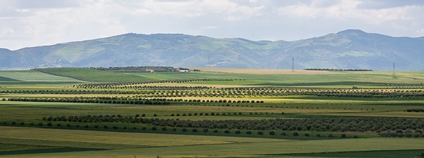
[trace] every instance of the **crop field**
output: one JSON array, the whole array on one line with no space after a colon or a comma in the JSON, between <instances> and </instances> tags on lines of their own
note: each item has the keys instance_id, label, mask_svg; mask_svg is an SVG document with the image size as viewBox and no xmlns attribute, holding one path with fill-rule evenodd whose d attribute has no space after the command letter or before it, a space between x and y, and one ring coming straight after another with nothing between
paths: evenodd
<instances>
[{"instance_id":1,"label":"crop field","mask_svg":"<svg viewBox=\"0 0 424 158\"><path fill-rule=\"evenodd\" d=\"M424 152L424 72L396 72L396 77L390 72L313 71L299 70L295 71L283 70L200 68L188 73L168 72L151 73L136 71L125 71L126 68L113 68L120 71L113 71L91 68L49 68L45 69L14 71L0 71L0 157L9 157L127 157L136 158L165 157L296 157L415 157Z\"/></svg>"}]
</instances>

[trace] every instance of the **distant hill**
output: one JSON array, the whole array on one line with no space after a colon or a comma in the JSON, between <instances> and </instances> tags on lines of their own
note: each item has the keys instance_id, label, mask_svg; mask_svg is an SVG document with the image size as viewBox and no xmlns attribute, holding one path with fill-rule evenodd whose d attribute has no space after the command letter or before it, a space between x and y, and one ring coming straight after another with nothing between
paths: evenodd
<instances>
[{"instance_id":1,"label":"distant hill","mask_svg":"<svg viewBox=\"0 0 424 158\"><path fill-rule=\"evenodd\" d=\"M46 67L107 67L130 66L162 66L185 67L213 67L246 68L291 69L292 65L292 58L294 58L296 69L314 68L392 70L392 64L396 63L396 70L424 70L424 38L392 37L378 34L368 33L358 30L346 30L343 31L309 39L294 41L254 41L238 38L219 39L202 36L195 36L179 34L154 34L150 35L138 34L126 34L105 38L84 41L64 43L48 46L30 47L12 51L5 49L0 49L0 69L22 69Z\"/></svg>"}]
</instances>

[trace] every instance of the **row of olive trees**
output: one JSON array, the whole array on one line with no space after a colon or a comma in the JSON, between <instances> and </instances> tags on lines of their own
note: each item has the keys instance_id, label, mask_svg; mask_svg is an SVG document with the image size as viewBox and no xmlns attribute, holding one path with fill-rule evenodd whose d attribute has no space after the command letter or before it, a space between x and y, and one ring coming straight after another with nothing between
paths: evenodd
<instances>
[{"instance_id":1,"label":"row of olive trees","mask_svg":"<svg viewBox=\"0 0 424 158\"><path fill-rule=\"evenodd\" d=\"M301 135L299 131L293 131L291 134L281 130L279 134L276 133L280 131L271 130L266 132L262 130L244 130L246 131L238 130L234 130L226 129L222 130L205 128L197 129L199 128L188 128L184 127L182 128L162 126L162 127L153 126L149 128L145 126L139 127L135 126L129 127L125 126L109 125L97 125L99 124L91 125L85 124L81 125L77 124L63 123L59 122L55 123L49 122L45 123L41 122L37 123L38 124L32 122L28 124L21 122L20 123L12 122L8 124L8 122L3 122L2 125L12 125L13 126L17 125L26 126L24 125L43 127L69 128L95 129L110 130L136 130L140 129L143 130L160 131L189 132L197 133L199 132L206 133L210 132L216 134L220 133L229 134L234 134L257 135L267 135L272 136L277 135L284 136L303 136L308 137L313 136L306 132ZM340 134L340 138L347 138L347 134ZM321 137L320 132L315 135L317 137ZM326 136L331 137L335 137L331 133ZM358 135L353 135L352 138L358 138Z\"/></svg>"},{"instance_id":2,"label":"row of olive trees","mask_svg":"<svg viewBox=\"0 0 424 158\"><path fill-rule=\"evenodd\" d=\"M81 116L74 116L71 120L69 116L67 120L61 119L65 121L82 122L116 122L139 123L150 124L156 126L183 127L188 128L199 128L222 129L257 130L272 130L295 131L316 131L339 132L358 132L373 131L379 133L386 131L400 130L405 132L410 131L422 132L424 125L424 121L421 119L390 118L370 117L347 117L333 118L329 117L319 118L291 119L275 119L253 120L190 120L168 119L151 118L129 117L117 117ZM207 115L217 115L220 113L211 113Z\"/></svg>"}]
</instances>

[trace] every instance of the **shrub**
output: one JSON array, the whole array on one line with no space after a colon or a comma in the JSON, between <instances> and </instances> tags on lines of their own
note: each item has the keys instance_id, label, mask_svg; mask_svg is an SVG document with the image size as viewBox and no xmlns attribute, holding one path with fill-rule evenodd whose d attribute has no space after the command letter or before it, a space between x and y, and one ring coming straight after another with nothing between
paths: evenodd
<instances>
[{"instance_id":1,"label":"shrub","mask_svg":"<svg viewBox=\"0 0 424 158\"><path fill-rule=\"evenodd\" d=\"M109 127L106 125L104 125L103 128L106 129Z\"/></svg>"},{"instance_id":2,"label":"shrub","mask_svg":"<svg viewBox=\"0 0 424 158\"><path fill-rule=\"evenodd\" d=\"M341 134L340 138L346 138L346 134Z\"/></svg>"},{"instance_id":3,"label":"shrub","mask_svg":"<svg viewBox=\"0 0 424 158\"><path fill-rule=\"evenodd\" d=\"M16 125L16 122L12 122L11 125ZM52 126L50 125L50 126ZM50 123L51 124L51 123Z\"/></svg>"},{"instance_id":4,"label":"shrub","mask_svg":"<svg viewBox=\"0 0 424 158\"><path fill-rule=\"evenodd\" d=\"M296 130L294 133L293 131L293 136L299 136L299 134Z\"/></svg>"},{"instance_id":5,"label":"shrub","mask_svg":"<svg viewBox=\"0 0 424 158\"><path fill-rule=\"evenodd\" d=\"M258 131L257 134L259 135L263 135L263 131Z\"/></svg>"},{"instance_id":6,"label":"shrub","mask_svg":"<svg viewBox=\"0 0 424 158\"><path fill-rule=\"evenodd\" d=\"M212 132L217 133L218 133L218 130L216 129Z\"/></svg>"},{"instance_id":7,"label":"shrub","mask_svg":"<svg viewBox=\"0 0 424 158\"><path fill-rule=\"evenodd\" d=\"M333 137L333 135L331 134L329 134L328 137Z\"/></svg>"},{"instance_id":8,"label":"shrub","mask_svg":"<svg viewBox=\"0 0 424 158\"><path fill-rule=\"evenodd\" d=\"M237 134L241 134L241 131L240 130L236 130L235 133Z\"/></svg>"},{"instance_id":9,"label":"shrub","mask_svg":"<svg viewBox=\"0 0 424 158\"><path fill-rule=\"evenodd\" d=\"M354 135L353 138L358 138L358 136L356 135Z\"/></svg>"},{"instance_id":10,"label":"shrub","mask_svg":"<svg viewBox=\"0 0 424 158\"><path fill-rule=\"evenodd\" d=\"M89 125L85 125L84 128L89 128Z\"/></svg>"},{"instance_id":11,"label":"shrub","mask_svg":"<svg viewBox=\"0 0 424 158\"><path fill-rule=\"evenodd\" d=\"M25 125L25 123L23 122L21 122L20 125Z\"/></svg>"},{"instance_id":12,"label":"shrub","mask_svg":"<svg viewBox=\"0 0 424 158\"><path fill-rule=\"evenodd\" d=\"M96 128L100 127L98 125L94 125L94 128L98 129Z\"/></svg>"},{"instance_id":13,"label":"shrub","mask_svg":"<svg viewBox=\"0 0 424 158\"><path fill-rule=\"evenodd\" d=\"M160 130L165 131L168 129L166 127L161 127L163 128Z\"/></svg>"},{"instance_id":14,"label":"shrub","mask_svg":"<svg viewBox=\"0 0 424 158\"><path fill-rule=\"evenodd\" d=\"M156 128L158 127L154 126L150 129L154 131L158 129Z\"/></svg>"},{"instance_id":15,"label":"shrub","mask_svg":"<svg viewBox=\"0 0 424 158\"><path fill-rule=\"evenodd\" d=\"M197 130L198 129L194 128L193 127L192 132L197 132Z\"/></svg>"},{"instance_id":16,"label":"shrub","mask_svg":"<svg viewBox=\"0 0 424 158\"><path fill-rule=\"evenodd\" d=\"M204 133L207 133L208 131L207 127L206 129L205 127L203 130Z\"/></svg>"},{"instance_id":17,"label":"shrub","mask_svg":"<svg viewBox=\"0 0 424 158\"><path fill-rule=\"evenodd\" d=\"M41 123L38 123L39 126L43 126L43 123L39 122Z\"/></svg>"},{"instance_id":18,"label":"shrub","mask_svg":"<svg viewBox=\"0 0 424 158\"><path fill-rule=\"evenodd\" d=\"M53 123L49 122L48 121L47 126L52 126L52 124ZM13 122L12 123L13 125Z\"/></svg>"},{"instance_id":19,"label":"shrub","mask_svg":"<svg viewBox=\"0 0 424 158\"><path fill-rule=\"evenodd\" d=\"M310 136L309 133L305 133L304 136L309 137Z\"/></svg>"},{"instance_id":20,"label":"shrub","mask_svg":"<svg viewBox=\"0 0 424 158\"><path fill-rule=\"evenodd\" d=\"M113 126L113 129L118 129L118 127L117 126Z\"/></svg>"},{"instance_id":21,"label":"shrub","mask_svg":"<svg viewBox=\"0 0 424 158\"><path fill-rule=\"evenodd\" d=\"M252 131L246 131L246 134L252 134Z\"/></svg>"},{"instance_id":22,"label":"shrub","mask_svg":"<svg viewBox=\"0 0 424 158\"><path fill-rule=\"evenodd\" d=\"M223 132L227 134L231 132L229 130L225 130L225 131Z\"/></svg>"},{"instance_id":23,"label":"shrub","mask_svg":"<svg viewBox=\"0 0 424 158\"><path fill-rule=\"evenodd\" d=\"M269 131L269 135L275 135L275 131Z\"/></svg>"},{"instance_id":24,"label":"shrub","mask_svg":"<svg viewBox=\"0 0 424 158\"><path fill-rule=\"evenodd\" d=\"M187 132L188 130L185 128L182 129L183 132Z\"/></svg>"},{"instance_id":25,"label":"shrub","mask_svg":"<svg viewBox=\"0 0 424 158\"><path fill-rule=\"evenodd\" d=\"M287 133L283 132L279 135L285 136L286 134Z\"/></svg>"},{"instance_id":26,"label":"shrub","mask_svg":"<svg viewBox=\"0 0 424 158\"><path fill-rule=\"evenodd\" d=\"M57 126L60 127L62 125L59 123L57 123Z\"/></svg>"},{"instance_id":27,"label":"shrub","mask_svg":"<svg viewBox=\"0 0 424 158\"><path fill-rule=\"evenodd\" d=\"M322 137L321 136L319 133L315 135L318 137Z\"/></svg>"},{"instance_id":28,"label":"shrub","mask_svg":"<svg viewBox=\"0 0 424 158\"><path fill-rule=\"evenodd\" d=\"M137 128L135 126L131 129L136 130Z\"/></svg>"}]
</instances>

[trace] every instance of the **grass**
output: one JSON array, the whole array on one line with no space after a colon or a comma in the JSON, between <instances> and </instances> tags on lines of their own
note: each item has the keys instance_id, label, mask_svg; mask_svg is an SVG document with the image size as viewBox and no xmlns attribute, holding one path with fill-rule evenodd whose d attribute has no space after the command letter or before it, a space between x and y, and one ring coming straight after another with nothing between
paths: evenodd
<instances>
[{"instance_id":1,"label":"grass","mask_svg":"<svg viewBox=\"0 0 424 158\"><path fill-rule=\"evenodd\" d=\"M198 136L167 134L134 133L118 132L86 131L71 130L50 129L11 127L0 127L2 131L0 137L4 143L11 143L27 145L40 144L48 144L49 146L73 148L77 146L81 148L100 149L109 149L107 150L64 153L52 153L41 156L52 157L65 157L71 155L80 157L101 156L111 157L118 156L154 156L159 155L165 157L172 157L176 156L195 157L195 156L204 157L210 156L215 157L225 156L256 157L267 157L271 155L276 155L302 153L343 152L356 152L390 150L413 150L424 149L424 145L421 139L395 138L386 139L382 138L354 139L316 140L292 140L261 138L222 137L212 136ZM24 156L38 156L29 154Z\"/></svg>"},{"instance_id":2,"label":"grass","mask_svg":"<svg viewBox=\"0 0 424 158\"><path fill-rule=\"evenodd\" d=\"M0 155L13 155L30 154L34 154L53 153L74 152L83 151L87 151L102 150L100 149L83 148L71 147L53 147L34 145L26 145L8 144L4 144L0 145L0 149L4 148L2 146L6 146L5 148L9 148L9 150L12 146L12 150L0 151Z\"/></svg>"},{"instance_id":3,"label":"grass","mask_svg":"<svg viewBox=\"0 0 424 158\"><path fill-rule=\"evenodd\" d=\"M17 80L5 77L0 76L0 82L4 82L13 81L19 81Z\"/></svg>"},{"instance_id":4,"label":"grass","mask_svg":"<svg viewBox=\"0 0 424 158\"><path fill-rule=\"evenodd\" d=\"M149 81L148 79L132 74L115 72L109 71L103 71L94 69L86 68L48 68L39 70L50 74L54 74L54 75L67 77L85 81L98 82L138 82Z\"/></svg>"},{"instance_id":5,"label":"grass","mask_svg":"<svg viewBox=\"0 0 424 158\"><path fill-rule=\"evenodd\" d=\"M30 145L14 144L8 144L0 143L0 153L2 153L10 151L16 151L29 150L46 149L52 148L53 147L34 145Z\"/></svg>"},{"instance_id":6,"label":"grass","mask_svg":"<svg viewBox=\"0 0 424 158\"><path fill-rule=\"evenodd\" d=\"M46 74L41 72L29 70L24 70L20 71L0 71L0 77L8 78L12 80L12 81L16 81L35 82L71 82L76 83L80 82L80 81L70 78L57 76L53 75Z\"/></svg>"},{"instance_id":7,"label":"grass","mask_svg":"<svg viewBox=\"0 0 424 158\"><path fill-rule=\"evenodd\" d=\"M224 84L256 86L321 86L326 87L330 86L339 87L350 87L355 86L372 87L378 86L383 87L387 84L421 85L424 80L424 76L423 73L417 72L397 72L397 79L392 79L392 72L328 72L306 71L301 70L293 72L282 70L270 70L248 69L221 69L199 68L203 72L183 73L123 73L106 71L102 71L94 69L84 68L50 68L41 70L43 71L61 76L65 76L82 80L96 82L137 82L161 80L190 79L247 79L247 80L231 82L198 82L195 84L219 85Z\"/></svg>"},{"instance_id":8,"label":"grass","mask_svg":"<svg viewBox=\"0 0 424 158\"><path fill-rule=\"evenodd\" d=\"M340 158L353 158L357 157L366 158L379 158L377 157L386 158L391 158L408 157L412 158L417 156L419 154L424 151L424 150L397 150L387 151L383 150L381 151L365 151L345 152L339 152L311 153L289 154L285 154L279 155L279 156L308 157L325 157L329 158L333 157ZM278 155L268 155L271 156L276 156Z\"/></svg>"},{"instance_id":9,"label":"grass","mask_svg":"<svg viewBox=\"0 0 424 158\"><path fill-rule=\"evenodd\" d=\"M114 149L118 149L122 148L121 145L129 145L141 147L148 147L181 146L201 145L210 144L221 144L232 143L224 138L218 137L177 135L171 134L161 134L139 133L116 132L98 131L73 130L53 129L36 128L16 127L0 127L2 130L0 138L28 140L42 140L55 142L58 144L51 144L51 146L66 146L66 143L86 144L88 145L83 147L88 147L92 145L99 146L95 148L107 148L101 145L104 144L114 144ZM249 141L249 138L238 138L233 141ZM53 135L50 133L56 133Z\"/></svg>"}]
</instances>

